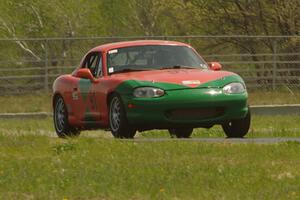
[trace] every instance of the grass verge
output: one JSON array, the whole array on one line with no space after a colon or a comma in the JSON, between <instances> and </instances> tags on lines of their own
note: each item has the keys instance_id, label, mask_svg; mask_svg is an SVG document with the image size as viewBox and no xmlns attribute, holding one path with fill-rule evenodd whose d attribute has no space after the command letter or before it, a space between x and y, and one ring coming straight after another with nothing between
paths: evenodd
<instances>
[{"instance_id":1,"label":"grass verge","mask_svg":"<svg viewBox=\"0 0 300 200\"><path fill-rule=\"evenodd\" d=\"M193 143L181 141L150 143L140 143L99 138L90 138L82 137L77 139L65 140L43 136L9 136L0 134L0 199L300 199L300 143L294 142L266 145L251 144L199 143Z\"/></svg>"}]
</instances>

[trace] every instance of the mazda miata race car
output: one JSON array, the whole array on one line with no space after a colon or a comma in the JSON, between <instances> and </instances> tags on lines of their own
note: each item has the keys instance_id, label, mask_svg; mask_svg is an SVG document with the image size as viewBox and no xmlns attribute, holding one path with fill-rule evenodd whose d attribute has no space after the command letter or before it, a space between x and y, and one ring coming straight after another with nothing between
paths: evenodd
<instances>
[{"instance_id":1,"label":"mazda miata race car","mask_svg":"<svg viewBox=\"0 0 300 200\"><path fill-rule=\"evenodd\" d=\"M72 74L62 75L56 79L53 85L53 106L55 130L59 137L78 136L81 130L94 129L109 129L116 138L133 138L136 132L154 129L168 129L170 134L179 138L186 138L191 136L194 128L209 128L215 125L221 125L227 137L242 137L247 134L250 124L250 113L247 101L248 96L244 82L240 76L231 72L221 71L221 64L214 62L207 64L190 45L178 42L151 40L142 40L105 44L91 49L83 58L78 68L74 70Z\"/></svg>"}]
</instances>

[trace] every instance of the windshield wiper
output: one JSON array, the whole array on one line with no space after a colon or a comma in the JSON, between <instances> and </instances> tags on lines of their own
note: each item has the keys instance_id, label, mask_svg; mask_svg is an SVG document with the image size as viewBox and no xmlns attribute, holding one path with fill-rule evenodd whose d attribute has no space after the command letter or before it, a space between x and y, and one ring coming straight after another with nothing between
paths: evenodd
<instances>
[{"instance_id":1,"label":"windshield wiper","mask_svg":"<svg viewBox=\"0 0 300 200\"><path fill-rule=\"evenodd\" d=\"M112 73L111 74L121 73L126 72L141 71L147 71L152 69L142 68L137 69L131 68L125 68L120 70L119 70Z\"/></svg>"},{"instance_id":2,"label":"windshield wiper","mask_svg":"<svg viewBox=\"0 0 300 200\"><path fill-rule=\"evenodd\" d=\"M197 67L193 67L181 65L175 65L171 66L167 66L159 68L162 70L167 69L197 69Z\"/></svg>"}]
</instances>

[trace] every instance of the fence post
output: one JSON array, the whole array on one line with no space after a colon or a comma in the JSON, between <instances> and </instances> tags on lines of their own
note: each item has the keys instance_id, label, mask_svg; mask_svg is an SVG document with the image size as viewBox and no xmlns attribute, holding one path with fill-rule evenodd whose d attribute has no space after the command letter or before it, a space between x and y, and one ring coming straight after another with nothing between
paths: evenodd
<instances>
[{"instance_id":1,"label":"fence post","mask_svg":"<svg viewBox=\"0 0 300 200\"><path fill-rule=\"evenodd\" d=\"M45 59L44 74L44 88L46 93L50 92L49 91L49 82L48 78L49 80L48 73L48 39L46 39L45 42Z\"/></svg>"},{"instance_id":2,"label":"fence post","mask_svg":"<svg viewBox=\"0 0 300 200\"><path fill-rule=\"evenodd\" d=\"M277 40L274 40L273 43L273 67L272 72L273 70L272 77L272 89L275 90L276 88L277 71Z\"/></svg>"}]
</instances>

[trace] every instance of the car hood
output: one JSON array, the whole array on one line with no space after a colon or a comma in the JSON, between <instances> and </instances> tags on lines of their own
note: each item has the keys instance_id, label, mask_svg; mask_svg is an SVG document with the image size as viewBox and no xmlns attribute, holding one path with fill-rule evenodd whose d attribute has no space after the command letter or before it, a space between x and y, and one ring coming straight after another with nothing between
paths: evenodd
<instances>
[{"instance_id":1,"label":"car hood","mask_svg":"<svg viewBox=\"0 0 300 200\"><path fill-rule=\"evenodd\" d=\"M172 84L174 89L184 88L189 87L193 88L198 87L202 85L207 85L205 83L221 79L224 77L235 75L234 73L225 71L200 70L198 69L166 69L164 70L156 70L146 71L130 72L111 75L111 78L116 79L120 79L124 81L129 80L135 81L139 85L149 84L149 82L156 85L158 84L165 89L168 89L162 85Z\"/></svg>"}]
</instances>

